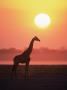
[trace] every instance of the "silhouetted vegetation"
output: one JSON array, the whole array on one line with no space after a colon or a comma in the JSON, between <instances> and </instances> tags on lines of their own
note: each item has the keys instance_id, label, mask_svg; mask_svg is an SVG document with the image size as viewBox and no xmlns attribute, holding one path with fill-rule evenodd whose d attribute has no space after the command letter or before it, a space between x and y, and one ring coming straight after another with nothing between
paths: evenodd
<instances>
[{"instance_id":1,"label":"silhouetted vegetation","mask_svg":"<svg viewBox=\"0 0 67 90\"><path fill-rule=\"evenodd\" d=\"M38 49L34 49L31 56L32 60L35 60L33 61L38 60L62 60L66 61L67 59L67 50L63 49L62 48L58 50L54 49L42 48ZM22 53L24 50L14 49L16 48L11 48L9 49L0 49L0 60L3 61L9 60L12 61L14 56Z\"/></svg>"}]
</instances>

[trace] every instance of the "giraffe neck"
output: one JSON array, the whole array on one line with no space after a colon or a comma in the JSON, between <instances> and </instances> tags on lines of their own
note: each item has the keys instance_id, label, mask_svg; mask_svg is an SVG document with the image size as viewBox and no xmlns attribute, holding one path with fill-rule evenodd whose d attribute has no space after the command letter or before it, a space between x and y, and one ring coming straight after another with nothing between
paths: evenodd
<instances>
[{"instance_id":1,"label":"giraffe neck","mask_svg":"<svg viewBox=\"0 0 67 90\"><path fill-rule=\"evenodd\" d=\"M34 39L32 39L28 48L28 54L31 54L33 47Z\"/></svg>"}]
</instances>

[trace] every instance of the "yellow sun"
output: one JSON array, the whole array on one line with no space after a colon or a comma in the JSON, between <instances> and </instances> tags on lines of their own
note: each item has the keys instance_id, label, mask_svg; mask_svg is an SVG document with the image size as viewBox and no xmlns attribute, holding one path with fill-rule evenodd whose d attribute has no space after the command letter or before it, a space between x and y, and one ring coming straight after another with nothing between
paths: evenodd
<instances>
[{"instance_id":1,"label":"yellow sun","mask_svg":"<svg viewBox=\"0 0 67 90\"><path fill-rule=\"evenodd\" d=\"M45 28L49 26L51 22L50 16L47 15L49 14L41 13L37 15L36 15L34 19L34 21L35 25L39 28Z\"/></svg>"}]
</instances>

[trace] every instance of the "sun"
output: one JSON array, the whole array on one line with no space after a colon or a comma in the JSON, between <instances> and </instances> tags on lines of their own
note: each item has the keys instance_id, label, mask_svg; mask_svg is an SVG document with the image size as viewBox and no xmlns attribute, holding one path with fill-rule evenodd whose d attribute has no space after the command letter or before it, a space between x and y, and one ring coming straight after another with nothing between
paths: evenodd
<instances>
[{"instance_id":1,"label":"sun","mask_svg":"<svg viewBox=\"0 0 67 90\"><path fill-rule=\"evenodd\" d=\"M39 13L41 14L37 14L34 19L34 21L35 25L39 28L45 28L49 26L51 22L51 19L49 15L44 13Z\"/></svg>"}]
</instances>

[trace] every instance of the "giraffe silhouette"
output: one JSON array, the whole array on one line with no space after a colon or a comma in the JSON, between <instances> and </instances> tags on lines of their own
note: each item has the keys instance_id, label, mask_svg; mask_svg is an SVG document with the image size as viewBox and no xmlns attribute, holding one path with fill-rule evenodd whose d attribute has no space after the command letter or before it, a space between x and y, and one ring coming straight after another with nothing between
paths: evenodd
<instances>
[{"instance_id":1,"label":"giraffe silhouette","mask_svg":"<svg viewBox=\"0 0 67 90\"><path fill-rule=\"evenodd\" d=\"M30 56L32 52L33 46L34 41L41 41L37 38L39 37L34 36L31 41L29 46L24 52L19 55L15 56L13 60L13 65L12 72L15 72L16 75L16 71L19 64L19 63L23 64L21 63L25 63L26 67L25 65L25 75L27 75L29 67L30 60Z\"/></svg>"}]
</instances>

